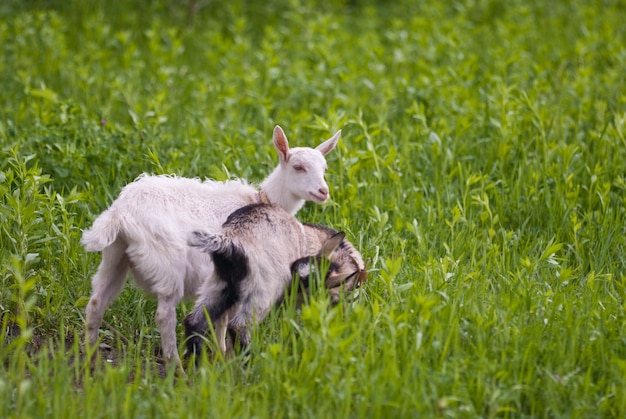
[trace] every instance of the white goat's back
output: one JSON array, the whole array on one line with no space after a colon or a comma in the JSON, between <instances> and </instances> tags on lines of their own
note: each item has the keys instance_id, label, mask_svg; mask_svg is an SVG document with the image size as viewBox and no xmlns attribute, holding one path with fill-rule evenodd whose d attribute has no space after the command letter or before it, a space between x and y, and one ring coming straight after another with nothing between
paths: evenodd
<instances>
[{"instance_id":1,"label":"white goat's back","mask_svg":"<svg viewBox=\"0 0 626 419\"><path fill-rule=\"evenodd\" d=\"M207 274L206 258L199 259L196 252L192 252L187 245L188 233L197 229L206 229L210 231L218 231L224 221L233 209L252 203L256 198L256 190L245 182L237 180L222 183L169 176L147 176L143 175L125 187L109 209L96 219L91 229L84 231L82 242L88 251L101 251L118 239L127 244L126 252L131 261L131 270L138 286L153 295L173 294L180 298L194 296L198 288L194 286L200 279L198 270ZM168 278L180 278L179 282Z\"/></svg>"}]
</instances>

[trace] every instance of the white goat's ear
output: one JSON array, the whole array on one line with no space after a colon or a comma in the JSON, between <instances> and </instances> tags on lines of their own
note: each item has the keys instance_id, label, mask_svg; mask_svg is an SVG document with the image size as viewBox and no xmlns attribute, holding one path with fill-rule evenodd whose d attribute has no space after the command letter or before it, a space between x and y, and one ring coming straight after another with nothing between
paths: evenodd
<instances>
[{"instance_id":1,"label":"white goat's ear","mask_svg":"<svg viewBox=\"0 0 626 419\"><path fill-rule=\"evenodd\" d=\"M322 153L324 155L328 154L328 153L334 149L337 144L339 139L341 136L341 130L340 130L331 137L331 138L325 141L316 147L316 149Z\"/></svg>"},{"instance_id":2,"label":"white goat's ear","mask_svg":"<svg viewBox=\"0 0 626 419\"><path fill-rule=\"evenodd\" d=\"M320 251L320 255L327 258L340 244L345 237L345 232L338 232L329 238L323 245Z\"/></svg>"},{"instance_id":3,"label":"white goat's ear","mask_svg":"<svg viewBox=\"0 0 626 419\"><path fill-rule=\"evenodd\" d=\"M289 146L287 138L284 132L280 126L276 125L273 132L273 144L279 155L280 161L285 164L289 158Z\"/></svg>"}]
</instances>

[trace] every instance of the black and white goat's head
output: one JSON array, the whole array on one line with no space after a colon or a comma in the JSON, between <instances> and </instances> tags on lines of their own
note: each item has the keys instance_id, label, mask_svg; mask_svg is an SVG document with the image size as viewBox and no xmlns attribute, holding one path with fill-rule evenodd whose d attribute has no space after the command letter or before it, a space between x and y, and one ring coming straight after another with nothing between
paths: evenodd
<instances>
[{"instance_id":1,"label":"black and white goat's head","mask_svg":"<svg viewBox=\"0 0 626 419\"><path fill-rule=\"evenodd\" d=\"M320 251L315 255L301 258L292 263L291 268L292 275L297 274L300 278L301 287L307 292L311 281L322 276L324 286L327 290L333 304L337 304L341 300L342 293L347 294L357 289L366 281L368 272L361 255L345 237L345 233L336 231L325 226L309 224L305 224L306 229L313 230L315 234L324 236L331 235L325 239ZM326 268L325 274L320 270Z\"/></svg>"}]
</instances>

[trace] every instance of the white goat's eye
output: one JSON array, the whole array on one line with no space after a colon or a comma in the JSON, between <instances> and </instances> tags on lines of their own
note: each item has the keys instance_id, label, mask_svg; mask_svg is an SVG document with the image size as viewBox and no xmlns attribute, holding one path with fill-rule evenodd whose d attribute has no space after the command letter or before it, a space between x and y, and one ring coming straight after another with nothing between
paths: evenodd
<instances>
[{"instance_id":1,"label":"white goat's eye","mask_svg":"<svg viewBox=\"0 0 626 419\"><path fill-rule=\"evenodd\" d=\"M300 165L294 165L294 170L297 172L306 172L306 168L305 170L304 166Z\"/></svg>"}]
</instances>

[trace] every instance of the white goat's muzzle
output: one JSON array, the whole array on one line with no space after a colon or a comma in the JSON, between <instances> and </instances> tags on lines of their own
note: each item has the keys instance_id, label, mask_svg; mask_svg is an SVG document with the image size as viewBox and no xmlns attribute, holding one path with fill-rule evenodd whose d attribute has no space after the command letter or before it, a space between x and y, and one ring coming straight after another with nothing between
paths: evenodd
<instances>
[{"instance_id":1,"label":"white goat's muzzle","mask_svg":"<svg viewBox=\"0 0 626 419\"><path fill-rule=\"evenodd\" d=\"M313 199L314 202L318 203L322 203L326 201L329 197L329 193L327 192L322 191L319 191L315 192L309 192L309 194Z\"/></svg>"}]
</instances>

